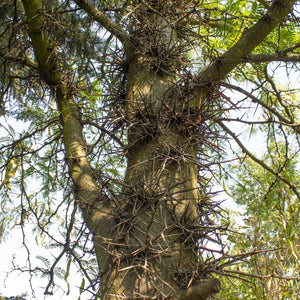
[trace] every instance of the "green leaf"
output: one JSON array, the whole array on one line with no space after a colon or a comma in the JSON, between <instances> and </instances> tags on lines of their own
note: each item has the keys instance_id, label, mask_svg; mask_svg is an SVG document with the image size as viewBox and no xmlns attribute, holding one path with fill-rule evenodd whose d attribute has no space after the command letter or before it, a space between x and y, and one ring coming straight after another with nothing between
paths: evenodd
<instances>
[{"instance_id":1,"label":"green leaf","mask_svg":"<svg viewBox=\"0 0 300 300\"><path fill-rule=\"evenodd\" d=\"M83 276L82 281L80 286L80 290L78 291L80 291L80 295L83 293L85 286L85 279ZM80 300L80 296L79 296L78 300Z\"/></svg>"},{"instance_id":2,"label":"green leaf","mask_svg":"<svg viewBox=\"0 0 300 300\"><path fill-rule=\"evenodd\" d=\"M70 268L72 260L70 257L67 264L66 272L64 278L67 284L67 289L68 287L67 294L68 296L70 292L70 285L67 279L68 279L70 272Z\"/></svg>"},{"instance_id":3,"label":"green leaf","mask_svg":"<svg viewBox=\"0 0 300 300\"><path fill-rule=\"evenodd\" d=\"M14 158L10 160L7 165L6 170L5 176L3 181L0 186L0 188L1 190L4 185L9 189L11 189L10 180L15 174L17 170L18 166L18 160L15 158Z\"/></svg>"},{"instance_id":4,"label":"green leaf","mask_svg":"<svg viewBox=\"0 0 300 300\"><path fill-rule=\"evenodd\" d=\"M293 227L293 223L290 222L290 223L287 224L287 229L286 227L287 232L287 236L290 241L294 241L295 233L296 232L294 226Z\"/></svg>"}]
</instances>

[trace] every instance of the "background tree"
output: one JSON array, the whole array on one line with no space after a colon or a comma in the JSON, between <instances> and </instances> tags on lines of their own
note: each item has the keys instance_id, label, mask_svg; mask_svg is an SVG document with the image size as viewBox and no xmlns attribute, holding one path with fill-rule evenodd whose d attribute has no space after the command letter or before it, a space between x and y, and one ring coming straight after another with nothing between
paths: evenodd
<instances>
[{"instance_id":1,"label":"background tree","mask_svg":"<svg viewBox=\"0 0 300 300\"><path fill-rule=\"evenodd\" d=\"M231 179L229 181L231 185L230 192L239 204L245 207L244 221L239 224L232 225L232 229L238 233L230 237L231 254L241 254L241 251L258 251L258 254L248 258L243 265L238 265L226 270L227 274L244 276L244 281L233 279L238 288L232 289L232 282L225 288L226 292L220 295L226 299L236 299L240 298L255 299L297 299L299 292L299 269L298 265L299 259L299 225L297 220L299 212L298 200L282 182L263 168L256 165L247 157L239 166L235 165L229 167L228 173ZM286 160L286 145L281 141L270 140L267 148L269 152L263 155L263 161L278 167L283 166L282 175L291 182L299 183L299 174L297 166L299 159L297 150L293 158ZM293 151L291 146L289 150Z\"/></svg>"},{"instance_id":2,"label":"background tree","mask_svg":"<svg viewBox=\"0 0 300 300\"><path fill-rule=\"evenodd\" d=\"M23 240L28 253L28 264L23 271L39 272L50 277L45 294L52 294L56 276L61 276L68 282L72 260L78 265L90 285L82 283L81 290L87 289L103 299L191 299L206 298L220 290L219 275L227 275L224 268L250 255L246 253L229 256L222 242L221 235L226 234L228 226L210 192L211 175L217 177L217 166L222 171L222 162L235 157L225 152L228 137L241 148L243 153L268 172L289 191L297 202L300 198L297 179L285 176L284 168L295 156L298 148L290 150L291 140L297 147L299 130L299 104L291 89L284 91L275 84L269 62L279 61L286 62L286 72L297 71L298 53L298 18L293 9L296 1L189 1L96 1L78 0L72 1L12 0L1 3L1 89L2 129L6 131L1 145L2 195L2 233L13 224L19 226L25 235L25 224L35 222L37 239L46 240L50 247L59 247L61 251L54 261L42 256L45 267L31 265L29 246ZM261 160L246 148L239 136L241 126L231 126L233 122L263 128L267 138L282 136L286 149L284 158L276 164ZM240 101L225 94L227 88L245 95ZM24 122L24 130L17 133L10 118ZM58 269L58 263L65 256L70 257L65 270Z\"/></svg>"}]
</instances>

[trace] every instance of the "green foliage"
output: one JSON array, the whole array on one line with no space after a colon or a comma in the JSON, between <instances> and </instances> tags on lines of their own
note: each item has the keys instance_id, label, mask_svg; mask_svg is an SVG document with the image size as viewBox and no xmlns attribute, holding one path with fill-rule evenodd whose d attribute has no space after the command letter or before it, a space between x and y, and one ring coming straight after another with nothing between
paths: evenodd
<instances>
[{"instance_id":1,"label":"green foliage","mask_svg":"<svg viewBox=\"0 0 300 300\"><path fill-rule=\"evenodd\" d=\"M235 278L224 281L226 294L223 299L286 299L296 299L298 294L297 281L299 274L299 267L298 263L300 256L298 245L300 237L299 214L299 201L283 183L263 168L246 158L242 165L232 165L228 171L235 178L229 181L230 193L236 202L243 206L245 211L243 221L239 216L239 224L232 223L232 229L235 234L228 238L229 246L233 253L259 252L247 259L245 264L231 267L227 274L229 275L241 276L244 281ZM293 184L299 185L300 179L298 168L299 160L298 152L289 160L287 159L285 143L272 143L268 153L263 156L263 162L271 163L279 170L283 170L282 174Z\"/></svg>"},{"instance_id":2,"label":"green foliage","mask_svg":"<svg viewBox=\"0 0 300 300\"><path fill-rule=\"evenodd\" d=\"M299 125L300 121L299 96L293 87L284 87L275 80L278 73L298 71L296 64L241 63L225 80L244 88L262 103L257 103L243 95L239 99L236 93L230 96L216 83L210 83L214 88L205 103L212 118L202 121L205 116L199 115L199 121L206 129L202 145L199 145L199 173L205 173L203 181L209 182L220 173L226 190L246 210L242 224L232 224L232 229L239 233L228 236L228 246L232 253L272 249L267 255L263 252L247 258L244 265L233 266L228 274L239 276L242 272L262 275L266 274L272 277L248 278L242 282L236 278L224 279L223 299L264 299L265 295L279 294L287 299L292 297L297 288L294 280L282 280L271 274L285 277L299 276L299 218L300 214L299 199L287 184L235 148L233 139L228 142L228 133L224 132L215 120L238 124L231 126L238 136L243 133L253 136L262 134L266 139L268 153L259 158L268 166L288 182L299 187ZM82 280L79 290L80 294L91 286L95 288L94 280L98 273L91 236L82 221L82 216L72 204L74 200L72 182L68 174L63 144L63 122L55 103L55 87L47 87L41 79L29 40L24 11L20 1L5 0L0 5L0 170L1 174L0 185L1 208L0 213L0 241L9 235L11 229L34 225L32 230L35 242L68 259L63 269L52 256L39 258L41 275L49 277L49 270L54 264L53 275L61 278L67 294L71 293L70 272L76 265L81 270ZM126 74L128 65L122 44L104 28L70 1L45 1L45 26L51 38L50 44L57 58L64 82L80 108L89 161L95 171L94 175L105 199L109 201L122 190L121 180L125 177L127 136L125 103L128 99ZM187 1L187 14L174 25L187 62L176 75L179 79L178 86L183 82L193 85L193 74L221 57L224 52L232 47L245 32L259 20L268 8L268 1L197 1ZM299 41L298 17L291 13L251 54L279 53L296 45ZM136 7L142 5L140 1L97 0L92 3L131 35L138 22L135 13ZM299 54L299 46L287 53ZM224 161L233 161L228 169L224 167ZM181 76L189 73L190 79ZM194 134L203 135L200 131Z\"/></svg>"}]
</instances>

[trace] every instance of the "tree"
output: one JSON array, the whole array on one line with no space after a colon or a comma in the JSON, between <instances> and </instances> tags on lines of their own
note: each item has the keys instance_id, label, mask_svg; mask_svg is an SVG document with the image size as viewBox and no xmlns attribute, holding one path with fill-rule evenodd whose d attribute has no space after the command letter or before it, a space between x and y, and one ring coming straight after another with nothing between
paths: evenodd
<instances>
[{"instance_id":1,"label":"tree","mask_svg":"<svg viewBox=\"0 0 300 300\"><path fill-rule=\"evenodd\" d=\"M231 288L231 283L224 289L228 292L222 294L222 299L233 299L232 295L238 294L247 299L297 299L299 294L298 284L299 280L299 270L298 265L299 257L298 240L299 225L296 220L299 212L298 205L298 200L283 183L263 168L256 165L247 157L242 165L232 165L227 171L234 180L227 180L230 184L230 194L234 196L238 203L244 205L246 210L243 223L238 225L240 227L237 231L237 224L232 228L237 234L229 238L235 243L230 243L231 249L230 253L240 254L241 250L246 252L257 251L257 255L252 256L242 265L237 265L224 271L229 274L247 276L247 280L243 282L235 280L236 290ZM297 166L299 160L298 153L290 160L285 160L287 147L282 141L276 141L271 138L268 144L268 153L263 154L263 161L280 167L285 159L282 175L291 182L299 182L299 174ZM241 238L241 234L245 234L245 238ZM264 201L256 201L260 198Z\"/></svg>"},{"instance_id":2,"label":"tree","mask_svg":"<svg viewBox=\"0 0 300 300\"><path fill-rule=\"evenodd\" d=\"M248 150L239 138L237 129L230 126L229 121L267 126L266 133L283 134L298 141L299 127L299 109L294 98L288 97L290 92L279 89L269 72L273 70L268 63L276 61L287 62L287 70L296 69L300 60L297 23L298 18L293 11L296 1L283 0L269 1L165 1L160 0L100 1L76 0L72 1L9 0L2 3L0 14L2 19L1 76L1 108L4 114L27 123L28 127L18 135L11 126L6 125L7 135L2 142L1 164L3 173L2 190L2 228L6 228L19 212L19 221L15 222L22 230L29 220L35 220L38 234L62 249L52 266L47 258L42 258L47 268L28 269L49 275L49 283L44 293L51 294L58 261L66 254L70 258L63 277L67 280L72 260L77 263L93 288L98 289L90 274L100 281L100 289L94 293L102 299L204 299L220 291L220 282L214 274L223 274L226 266L244 258L244 254L233 257L227 255L222 244L221 234L225 233L228 226L210 192L211 176L225 158L227 137L232 138L247 156L288 187L295 197L300 198L296 183L282 174L284 164L292 158L288 152L284 162L274 166L265 163ZM54 217L62 214L67 209L62 225L66 239L62 243L52 232ZM86 267L87 261L81 256L91 252L96 256L98 271ZM226 88L246 95L243 100L237 101L226 95ZM17 193L21 202L17 208L10 206L10 198ZM254 121L247 118L254 108L258 109L259 118ZM57 192L64 190L64 201L56 200ZM34 189L30 183L33 177L39 185ZM250 86L251 93L240 84L247 82ZM81 213L84 225L80 227ZM240 116L233 117L237 110Z\"/></svg>"}]
</instances>

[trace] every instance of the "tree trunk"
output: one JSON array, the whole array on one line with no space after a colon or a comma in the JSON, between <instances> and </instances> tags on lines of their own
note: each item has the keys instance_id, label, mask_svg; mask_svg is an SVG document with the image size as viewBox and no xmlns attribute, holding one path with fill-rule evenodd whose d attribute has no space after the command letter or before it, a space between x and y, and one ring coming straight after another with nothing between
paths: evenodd
<instances>
[{"instance_id":1,"label":"tree trunk","mask_svg":"<svg viewBox=\"0 0 300 300\"><path fill-rule=\"evenodd\" d=\"M193 270L197 270L198 260L194 230L197 224L197 206L200 200L198 189L198 176L196 160L196 145L181 117L187 110L183 98L176 87L175 65L179 55L161 62L157 61L170 54L176 47L176 35L171 26L161 18L157 17L144 20L155 34L150 41L144 40L144 44L138 46L143 49L143 54L135 53L129 60L126 109L128 126L128 164L123 189L116 212L117 221L114 228L113 238L114 242L113 253L108 273L102 278L103 299L147 299L163 299L189 284L195 284L199 280L193 274ZM155 46L149 44L154 41L158 41ZM163 63L169 66L164 65L168 72L163 71Z\"/></svg>"},{"instance_id":2,"label":"tree trunk","mask_svg":"<svg viewBox=\"0 0 300 300\"><path fill-rule=\"evenodd\" d=\"M203 275L198 272L200 260L197 252L198 226L197 206L200 200L198 189L196 154L197 146L193 138L193 125L191 130L183 115L189 112L187 103L176 84L176 74L180 60L180 53L172 21L145 11L140 14L144 19L142 25L146 24L146 28L136 28L136 37L140 42L128 58L126 113L128 130L127 169L122 192L119 197L107 203L102 199L87 158L79 108L62 80L47 32L43 26L42 4L40 0L31 1L23 0L28 20L29 30L42 77L52 89L62 118L66 156L70 175L73 180L76 199L80 205L86 223L93 234L101 281L101 299L145 299L149 298L162 299L173 296L179 289L184 289L192 284L198 284ZM192 290L192 295L200 295L197 288L197 294Z\"/></svg>"},{"instance_id":3,"label":"tree trunk","mask_svg":"<svg viewBox=\"0 0 300 300\"><path fill-rule=\"evenodd\" d=\"M110 270L111 274L108 279L106 295L110 294L129 297L128 291L138 297L165 297L177 289L182 283L182 277L186 276L196 263L196 252L194 248L194 241L188 237L188 228L193 228L197 219L197 205L199 198L197 184L197 168L195 164L195 152L192 145L179 131L176 124L172 124L171 119L151 121L158 114L146 111L154 110L153 106L146 108L148 103L133 112L132 126L128 131L128 138L130 142L128 146L128 165L118 212L118 222L115 228L115 241L117 248L115 258L116 263ZM157 93L161 103L168 86L167 80L163 78L156 78L157 74L153 75L154 83L152 95L142 95L151 98ZM134 96L129 100L139 106L141 98L135 99L136 95L133 91ZM141 70L136 76L145 81L144 75ZM138 78L134 82L139 82ZM158 85L155 81L159 81Z\"/></svg>"}]
</instances>

